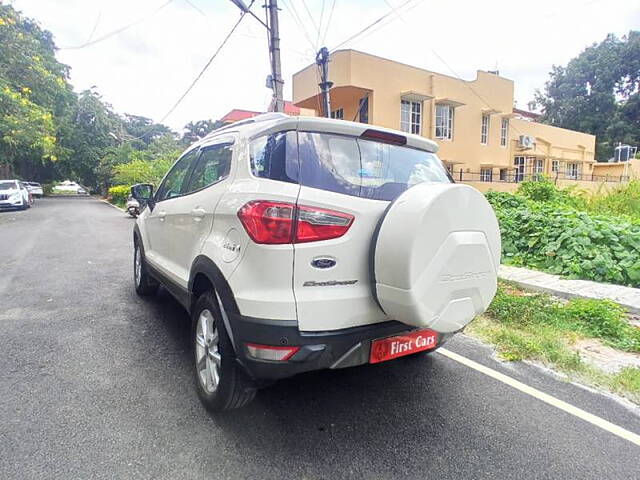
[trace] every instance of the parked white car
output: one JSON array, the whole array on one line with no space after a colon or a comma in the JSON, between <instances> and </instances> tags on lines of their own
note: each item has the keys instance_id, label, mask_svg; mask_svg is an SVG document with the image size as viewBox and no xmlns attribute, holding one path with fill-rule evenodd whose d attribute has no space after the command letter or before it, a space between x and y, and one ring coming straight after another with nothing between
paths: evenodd
<instances>
[{"instance_id":1,"label":"parked white car","mask_svg":"<svg viewBox=\"0 0 640 480\"><path fill-rule=\"evenodd\" d=\"M43 190L43 189L40 183L36 182L23 182L28 190L32 195L34 197L39 198L43 196L44 195Z\"/></svg>"},{"instance_id":2,"label":"parked white car","mask_svg":"<svg viewBox=\"0 0 640 480\"><path fill-rule=\"evenodd\" d=\"M132 186L132 195L144 205L134 229L134 277L137 294L152 295L161 283L191 312L193 326L194 370L198 394L207 409L218 410L240 407L253 399L256 389L274 380L317 369L335 369L385 361L408 355L435 350L488 307L496 291L501 242L497 220L485 197L473 187L455 184L436 154L437 144L423 137L357 123L319 118L267 114L217 130L191 147L175 163L154 193L150 184Z\"/></svg>"},{"instance_id":3,"label":"parked white car","mask_svg":"<svg viewBox=\"0 0 640 480\"><path fill-rule=\"evenodd\" d=\"M73 194L86 195L87 191L84 187L77 183L72 181L67 180L60 183L61 184L55 185L52 189L53 191L59 193L66 193Z\"/></svg>"},{"instance_id":4,"label":"parked white car","mask_svg":"<svg viewBox=\"0 0 640 480\"><path fill-rule=\"evenodd\" d=\"M30 207L32 203L32 199L31 195L24 184L21 181L13 179L14 180L0 180L0 210L7 209L18 209L23 210Z\"/></svg>"}]
</instances>

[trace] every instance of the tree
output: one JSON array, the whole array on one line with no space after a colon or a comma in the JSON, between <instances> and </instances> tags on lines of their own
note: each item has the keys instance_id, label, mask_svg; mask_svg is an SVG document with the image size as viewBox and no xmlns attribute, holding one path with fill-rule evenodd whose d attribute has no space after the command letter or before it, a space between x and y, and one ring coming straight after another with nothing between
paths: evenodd
<instances>
[{"instance_id":1,"label":"tree","mask_svg":"<svg viewBox=\"0 0 640 480\"><path fill-rule=\"evenodd\" d=\"M73 133L69 141L73 153L65 164L61 166L61 170L64 175L75 178L84 184L93 187L98 187L98 174L97 169L106 150L119 144L124 134L122 119L112 111L110 105L103 102L100 95L94 89L82 91L79 96L78 101L73 111Z\"/></svg>"},{"instance_id":2,"label":"tree","mask_svg":"<svg viewBox=\"0 0 640 480\"><path fill-rule=\"evenodd\" d=\"M144 144L148 145L155 139L173 133L170 128L162 124L154 123L152 119L143 116L128 114L124 114L124 128L129 136L133 137L130 141L134 142L139 141L144 142Z\"/></svg>"},{"instance_id":3,"label":"tree","mask_svg":"<svg viewBox=\"0 0 640 480\"><path fill-rule=\"evenodd\" d=\"M182 143L185 145L189 145L196 142L204 137L214 130L221 127L223 124L218 120L215 121L211 120L200 120L196 122L190 122L184 127L184 131L182 137Z\"/></svg>"},{"instance_id":4,"label":"tree","mask_svg":"<svg viewBox=\"0 0 640 480\"><path fill-rule=\"evenodd\" d=\"M628 35L620 39L610 33L601 43L592 45L570 61L566 67L553 66L543 92L536 91L534 104L542 109L542 121L549 124L593 134L597 136L596 157L603 160L612 156L615 145L620 142L636 145L640 143L639 115L640 105L639 93L640 79L640 31L630 31Z\"/></svg>"},{"instance_id":5,"label":"tree","mask_svg":"<svg viewBox=\"0 0 640 480\"><path fill-rule=\"evenodd\" d=\"M68 67L55 59L55 47L50 32L43 30L32 20L23 17L9 5L0 5L0 43L2 51L0 58L0 162L22 176L41 180L50 175L55 175L56 162L66 160L70 152L61 140L64 132L68 130L68 112L76 98L68 81Z\"/></svg>"}]
</instances>

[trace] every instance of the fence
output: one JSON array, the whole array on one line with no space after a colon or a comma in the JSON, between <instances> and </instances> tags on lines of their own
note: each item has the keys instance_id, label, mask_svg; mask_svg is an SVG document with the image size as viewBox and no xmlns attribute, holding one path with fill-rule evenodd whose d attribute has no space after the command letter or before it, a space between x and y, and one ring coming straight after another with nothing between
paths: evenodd
<instances>
[{"instance_id":1,"label":"fence","mask_svg":"<svg viewBox=\"0 0 640 480\"><path fill-rule=\"evenodd\" d=\"M456 181L463 182L477 182L500 183L519 183L523 181L536 181L540 180L545 176L541 174L521 173L512 172L510 173L500 172L499 174L483 172L467 172L462 169L451 173ZM617 183L626 182L630 180L630 176L618 175L620 176L585 174L568 175L565 173L560 173L556 172L554 175L548 178L553 181L559 180L600 182Z\"/></svg>"}]
</instances>

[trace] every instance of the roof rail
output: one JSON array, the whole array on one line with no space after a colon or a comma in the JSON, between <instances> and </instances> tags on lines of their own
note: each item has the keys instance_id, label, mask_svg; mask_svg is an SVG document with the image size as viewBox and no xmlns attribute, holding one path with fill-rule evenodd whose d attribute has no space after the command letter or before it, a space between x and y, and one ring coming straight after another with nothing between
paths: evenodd
<instances>
[{"instance_id":1,"label":"roof rail","mask_svg":"<svg viewBox=\"0 0 640 480\"><path fill-rule=\"evenodd\" d=\"M234 128L245 125L255 123L280 119L288 118L290 116L281 112L270 112L261 114L246 120L236 122L226 125L214 130L205 137L203 138L207 138L227 129Z\"/></svg>"}]
</instances>

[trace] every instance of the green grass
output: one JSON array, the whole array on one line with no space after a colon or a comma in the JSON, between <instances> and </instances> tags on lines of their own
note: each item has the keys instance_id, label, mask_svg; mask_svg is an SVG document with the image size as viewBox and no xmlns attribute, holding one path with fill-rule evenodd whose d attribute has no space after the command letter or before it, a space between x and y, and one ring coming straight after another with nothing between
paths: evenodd
<instances>
[{"instance_id":1,"label":"green grass","mask_svg":"<svg viewBox=\"0 0 640 480\"><path fill-rule=\"evenodd\" d=\"M501 283L497 294L486 315L478 318L468 326L465 332L495 345L500 356L507 361L533 360L563 373L571 379L619 393L640 404L640 368L627 367L615 374L607 373L584 361L579 354L570 347L579 340L586 338L596 338L618 350L640 352L639 330L626 322L624 311L618 305L608 301L576 299L563 303L547 295L524 292L507 283Z\"/></svg>"}]
</instances>

